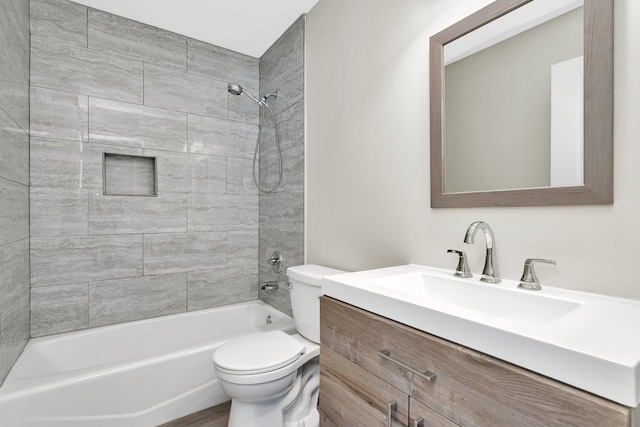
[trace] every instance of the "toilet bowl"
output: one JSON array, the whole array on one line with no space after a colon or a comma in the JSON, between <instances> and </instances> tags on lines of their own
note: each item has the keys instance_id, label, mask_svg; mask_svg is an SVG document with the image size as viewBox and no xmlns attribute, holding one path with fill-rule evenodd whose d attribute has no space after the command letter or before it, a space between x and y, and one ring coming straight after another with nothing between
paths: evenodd
<instances>
[{"instance_id":1,"label":"toilet bowl","mask_svg":"<svg viewBox=\"0 0 640 427\"><path fill-rule=\"evenodd\" d=\"M213 357L214 367L222 388L233 399L228 427L248 427L252 426L269 427L314 427L319 425L319 415L316 408L319 384L319 309L320 281L322 277L343 272L311 264L288 268L287 273L290 283L290 293L297 334L289 335L280 330L251 334L229 341L218 348Z\"/></svg>"}]
</instances>

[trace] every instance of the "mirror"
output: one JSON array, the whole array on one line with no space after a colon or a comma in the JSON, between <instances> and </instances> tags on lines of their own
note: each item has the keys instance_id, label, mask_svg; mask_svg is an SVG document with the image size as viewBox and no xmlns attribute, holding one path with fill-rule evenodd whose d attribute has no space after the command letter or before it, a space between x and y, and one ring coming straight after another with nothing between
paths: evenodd
<instances>
[{"instance_id":1,"label":"mirror","mask_svg":"<svg viewBox=\"0 0 640 427\"><path fill-rule=\"evenodd\" d=\"M445 45L444 50L444 135L444 193L583 185L583 122L583 9L581 0L535 0Z\"/></svg>"},{"instance_id":2,"label":"mirror","mask_svg":"<svg viewBox=\"0 0 640 427\"><path fill-rule=\"evenodd\" d=\"M431 38L431 207L462 207L612 204L612 116L612 55L612 0L499 0L437 34Z\"/></svg>"}]
</instances>

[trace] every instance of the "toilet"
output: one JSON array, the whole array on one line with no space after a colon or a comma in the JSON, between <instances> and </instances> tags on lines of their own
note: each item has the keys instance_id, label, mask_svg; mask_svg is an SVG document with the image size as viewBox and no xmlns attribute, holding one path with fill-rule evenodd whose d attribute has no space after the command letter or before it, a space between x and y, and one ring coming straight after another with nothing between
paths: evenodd
<instances>
[{"instance_id":1,"label":"toilet","mask_svg":"<svg viewBox=\"0 0 640 427\"><path fill-rule=\"evenodd\" d=\"M291 335L279 330L251 334L228 341L219 347L213 355L214 368L223 390L233 399L228 427L316 427L320 424L317 408L319 385L319 365L318 360L320 345L319 297L321 293L320 284L322 277L345 272L312 264L287 268L294 323L298 333Z\"/></svg>"}]
</instances>

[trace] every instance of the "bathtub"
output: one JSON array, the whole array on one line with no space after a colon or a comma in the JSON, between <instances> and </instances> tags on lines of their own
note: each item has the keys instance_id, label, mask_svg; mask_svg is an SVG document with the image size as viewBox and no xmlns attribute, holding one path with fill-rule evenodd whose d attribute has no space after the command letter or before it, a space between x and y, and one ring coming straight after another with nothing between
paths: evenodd
<instances>
[{"instance_id":1,"label":"bathtub","mask_svg":"<svg viewBox=\"0 0 640 427\"><path fill-rule=\"evenodd\" d=\"M155 426L229 400L219 385L213 369L212 355L215 349L229 339L253 332L280 329L290 333L294 332L293 319L258 300L233 305L33 339L29 342L0 389L0 426L101 427ZM267 324L267 315L271 323Z\"/></svg>"}]
</instances>

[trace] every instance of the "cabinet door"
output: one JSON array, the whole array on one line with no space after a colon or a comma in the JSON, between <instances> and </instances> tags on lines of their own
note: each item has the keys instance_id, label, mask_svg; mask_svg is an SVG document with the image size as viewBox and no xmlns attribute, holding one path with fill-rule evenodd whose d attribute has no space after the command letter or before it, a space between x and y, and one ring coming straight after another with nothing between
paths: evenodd
<instances>
[{"instance_id":1,"label":"cabinet door","mask_svg":"<svg viewBox=\"0 0 640 427\"><path fill-rule=\"evenodd\" d=\"M414 399L410 399L410 427L459 427L459 425L454 423L448 419L424 405Z\"/></svg>"},{"instance_id":2,"label":"cabinet door","mask_svg":"<svg viewBox=\"0 0 640 427\"><path fill-rule=\"evenodd\" d=\"M330 349L322 345L320 356L320 394L319 398L320 422L322 427L338 426L343 427L388 427L387 417L388 403L397 401L397 409L392 412L392 427L406 427L408 423L408 396L404 393Z\"/></svg>"}]
</instances>

